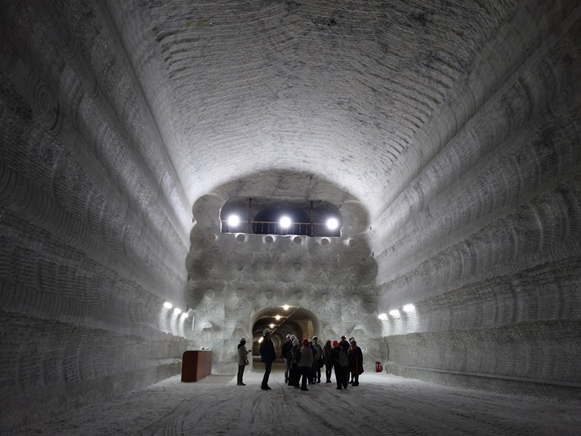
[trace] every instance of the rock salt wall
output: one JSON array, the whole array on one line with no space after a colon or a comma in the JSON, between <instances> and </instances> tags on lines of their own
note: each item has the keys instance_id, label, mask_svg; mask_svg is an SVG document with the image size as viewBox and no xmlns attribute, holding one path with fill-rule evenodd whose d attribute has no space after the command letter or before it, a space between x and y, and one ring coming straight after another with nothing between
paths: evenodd
<instances>
[{"instance_id":1,"label":"rock salt wall","mask_svg":"<svg viewBox=\"0 0 581 436\"><path fill-rule=\"evenodd\" d=\"M371 239L378 266L381 311L400 310L400 318L390 316L383 326L389 347L388 372L472 387L500 389L554 396L562 395L578 397L581 384L580 348L581 306L579 257L581 252L580 104L580 51L579 10L571 3L530 2L484 46L482 54L465 74L466 79L419 135L424 142L402 160L407 166L399 168L401 191L372 225ZM407 315L402 309L405 304L415 304L416 311Z\"/></svg>"}]
</instances>

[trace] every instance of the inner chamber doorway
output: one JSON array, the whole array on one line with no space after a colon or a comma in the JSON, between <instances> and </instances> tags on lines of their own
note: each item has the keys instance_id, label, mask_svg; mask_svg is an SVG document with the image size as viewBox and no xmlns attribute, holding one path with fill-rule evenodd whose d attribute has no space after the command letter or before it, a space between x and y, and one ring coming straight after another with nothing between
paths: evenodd
<instances>
[{"instance_id":1,"label":"inner chamber doorway","mask_svg":"<svg viewBox=\"0 0 581 436\"><path fill-rule=\"evenodd\" d=\"M321 323L318 317L311 311L300 306L292 306L275 306L264 308L256 312L251 325L251 329L253 337L252 348L252 354L254 362L260 362L259 342L263 336L263 332L267 327L272 331L271 336L276 352L277 362L283 363L282 346L286 341L286 335L289 334L295 335L301 342L303 338L311 339L315 335L319 335L321 328Z\"/></svg>"}]
</instances>

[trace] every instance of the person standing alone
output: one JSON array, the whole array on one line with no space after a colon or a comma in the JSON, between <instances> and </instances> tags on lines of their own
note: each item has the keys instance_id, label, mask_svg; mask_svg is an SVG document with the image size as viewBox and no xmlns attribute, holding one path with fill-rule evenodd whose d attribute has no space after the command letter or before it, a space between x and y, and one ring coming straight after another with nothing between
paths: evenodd
<instances>
[{"instance_id":1,"label":"person standing alone","mask_svg":"<svg viewBox=\"0 0 581 436\"><path fill-rule=\"evenodd\" d=\"M246 342L246 338L241 338L240 342L238 345L238 364L239 370L238 368L237 386L246 386L243 382L243 375L245 366L249 364L248 355L250 352L250 350L247 351L245 346Z\"/></svg>"},{"instance_id":2,"label":"person standing alone","mask_svg":"<svg viewBox=\"0 0 581 436\"><path fill-rule=\"evenodd\" d=\"M261 357L261 361L263 361L265 365L265 371L262 382L261 387L262 390L270 390L272 389L268 386L269 376L272 368L272 364L276 357L276 355L273 343L271 339L271 333L269 329L264 329L264 336L259 349Z\"/></svg>"}]
</instances>

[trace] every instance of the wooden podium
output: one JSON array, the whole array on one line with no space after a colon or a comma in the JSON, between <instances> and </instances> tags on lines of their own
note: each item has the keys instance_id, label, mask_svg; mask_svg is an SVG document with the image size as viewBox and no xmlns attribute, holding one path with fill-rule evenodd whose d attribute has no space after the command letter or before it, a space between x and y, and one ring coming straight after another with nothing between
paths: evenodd
<instances>
[{"instance_id":1,"label":"wooden podium","mask_svg":"<svg viewBox=\"0 0 581 436\"><path fill-rule=\"evenodd\" d=\"M182 373L181 382L187 382L198 381L211 374L212 352L204 350L186 351L183 353L182 366Z\"/></svg>"}]
</instances>

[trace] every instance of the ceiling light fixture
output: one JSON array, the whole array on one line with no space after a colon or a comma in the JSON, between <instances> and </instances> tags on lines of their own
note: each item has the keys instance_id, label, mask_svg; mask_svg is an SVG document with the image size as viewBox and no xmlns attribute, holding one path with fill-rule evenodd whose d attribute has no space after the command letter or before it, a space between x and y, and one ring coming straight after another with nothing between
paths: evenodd
<instances>
[{"instance_id":1,"label":"ceiling light fixture","mask_svg":"<svg viewBox=\"0 0 581 436\"><path fill-rule=\"evenodd\" d=\"M285 216L283 216L280 220L280 224L282 228L286 228L290 227L291 223L291 219L289 217Z\"/></svg>"},{"instance_id":2,"label":"ceiling light fixture","mask_svg":"<svg viewBox=\"0 0 581 436\"><path fill-rule=\"evenodd\" d=\"M331 218L327 220L326 224L329 229L334 230L338 227L339 224L337 219L333 218Z\"/></svg>"},{"instance_id":3,"label":"ceiling light fixture","mask_svg":"<svg viewBox=\"0 0 581 436\"><path fill-rule=\"evenodd\" d=\"M238 216L236 215L230 215L229 219L228 217L228 222L229 226L236 227L240 222L240 220Z\"/></svg>"}]
</instances>

